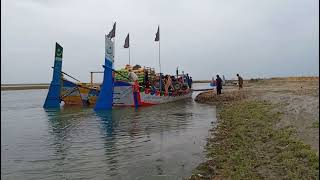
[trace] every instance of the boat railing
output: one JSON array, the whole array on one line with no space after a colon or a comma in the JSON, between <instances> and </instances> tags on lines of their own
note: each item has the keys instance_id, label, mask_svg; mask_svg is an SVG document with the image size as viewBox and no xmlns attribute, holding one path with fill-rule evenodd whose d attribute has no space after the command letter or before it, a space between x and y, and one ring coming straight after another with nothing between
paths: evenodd
<instances>
[{"instance_id":1,"label":"boat railing","mask_svg":"<svg viewBox=\"0 0 320 180\"><path fill-rule=\"evenodd\" d=\"M114 101L118 101L117 100L122 98L129 94L129 93L133 93L131 91L132 87L130 85L128 88L124 90L119 93L121 96L119 97L114 98Z\"/></svg>"}]
</instances>

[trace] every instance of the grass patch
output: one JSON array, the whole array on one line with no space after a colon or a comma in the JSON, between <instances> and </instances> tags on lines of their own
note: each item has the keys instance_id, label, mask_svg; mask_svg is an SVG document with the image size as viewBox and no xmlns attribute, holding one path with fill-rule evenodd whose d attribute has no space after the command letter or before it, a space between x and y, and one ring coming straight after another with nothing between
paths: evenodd
<instances>
[{"instance_id":1,"label":"grass patch","mask_svg":"<svg viewBox=\"0 0 320 180\"><path fill-rule=\"evenodd\" d=\"M296 131L291 127L277 129L273 126L279 121L281 114L272 110L274 105L265 102L249 101L233 102L232 104L224 105L218 109L219 118L219 122L214 132L213 138L208 139L207 150L208 161L200 165L194 172L190 179L209 179L213 178L230 179L319 179L319 158L310 146L304 144L291 135Z\"/></svg>"},{"instance_id":2,"label":"grass patch","mask_svg":"<svg viewBox=\"0 0 320 180\"><path fill-rule=\"evenodd\" d=\"M312 123L312 128L319 128L319 121L317 121L315 122Z\"/></svg>"}]
</instances>

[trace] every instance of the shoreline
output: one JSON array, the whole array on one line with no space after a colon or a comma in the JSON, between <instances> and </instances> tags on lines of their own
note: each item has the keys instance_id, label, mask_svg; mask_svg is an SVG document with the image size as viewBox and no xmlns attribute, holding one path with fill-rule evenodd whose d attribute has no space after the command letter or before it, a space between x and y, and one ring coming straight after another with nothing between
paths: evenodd
<instances>
[{"instance_id":1,"label":"shoreline","mask_svg":"<svg viewBox=\"0 0 320 180\"><path fill-rule=\"evenodd\" d=\"M254 179L268 179L299 178L315 179L319 178L319 77L307 79L299 78L294 79L290 78L260 80L244 83L244 89L239 91L236 87L223 87L223 94L218 96L212 91L203 92L198 95L195 100L200 103L211 104L217 106L217 126L210 130L210 137L208 138L206 150L207 156L207 160L199 165L189 179L241 179L245 178Z\"/></svg>"},{"instance_id":2,"label":"shoreline","mask_svg":"<svg viewBox=\"0 0 320 180\"><path fill-rule=\"evenodd\" d=\"M38 89L48 89L49 87L49 85L11 85L9 86L1 86L1 91L19 90L23 90Z\"/></svg>"}]
</instances>

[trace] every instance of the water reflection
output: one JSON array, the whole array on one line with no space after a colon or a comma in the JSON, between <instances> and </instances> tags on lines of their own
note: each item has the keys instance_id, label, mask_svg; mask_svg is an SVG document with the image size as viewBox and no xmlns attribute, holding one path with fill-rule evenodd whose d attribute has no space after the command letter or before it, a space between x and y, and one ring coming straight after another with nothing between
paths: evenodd
<instances>
[{"instance_id":1,"label":"water reflection","mask_svg":"<svg viewBox=\"0 0 320 180\"><path fill-rule=\"evenodd\" d=\"M104 130L105 130L106 134L106 137L112 137L113 133L113 129L116 124L113 120L112 118L113 116L113 112L115 115L115 112L111 110L109 111L96 111L95 114L98 118L99 117L101 125L102 125Z\"/></svg>"},{"instance_id":2,"label":"water reflection","mask_svg":"<svg viewBox=\"0 0 320 180\"><path fill-rule=\"evenodd\" d=\"M192 100L188 100L155 106L138 108L115 108L111 111L107 112L100 111L96 112L91 108L65 107L58 110L50 110L44 111L41 107L43 98L33 98L39 94L33 91L30 95L24 94L20 97L29 97L24 102L31 102L31 105L15 106L18 98L11 102L11 97L6 100L8 107L2 108L8 112L6 116L5 143L7 149L2 149L7 158L1 160L5 167L7 179L18 177L25 177L25 179L73 179L77 178L88 179L150 179L172 177L180 179L190 174L192 169L201 161L203 149L211 122L215 116L215 111L209 106L196 104ZM46 92L42 92L45 98ZM23 119L18 121L14 119Z\"/></svg>"}]
</instances>

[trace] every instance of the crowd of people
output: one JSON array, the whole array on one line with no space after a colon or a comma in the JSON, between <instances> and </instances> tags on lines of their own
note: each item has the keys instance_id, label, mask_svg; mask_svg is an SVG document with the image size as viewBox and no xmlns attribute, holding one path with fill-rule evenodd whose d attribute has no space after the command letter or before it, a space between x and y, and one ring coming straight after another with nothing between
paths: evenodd
<instances>
[{"instance_id":1,"label":"crowd of people","mask_svg":"<svg viewBox=\"0 0 320 180\"><path fill-rule=\"evenodd\" d=\"M147 70L145 70L144 73L144 79L142 83L139 83L141 90L146 92L147 93L155 93L167 95L183 94L187 89L191 89L192 87L192 77L189 76L189 74L185 74L179 75L177 72L176 76L167 74L165 75L161 73L151 78ZM132 82L137 82L138 80L138 76L131 70L129 70L128 79Z\"/></svg>"}]
</instances>

